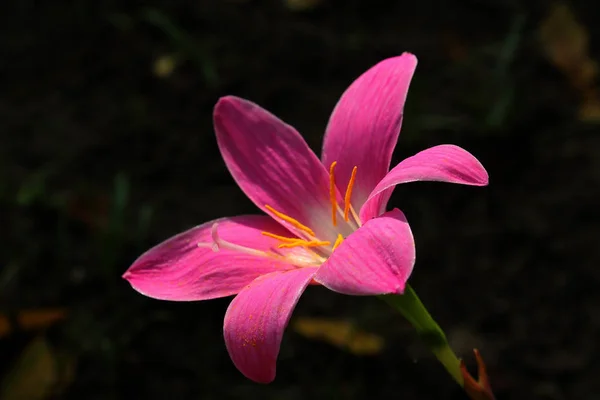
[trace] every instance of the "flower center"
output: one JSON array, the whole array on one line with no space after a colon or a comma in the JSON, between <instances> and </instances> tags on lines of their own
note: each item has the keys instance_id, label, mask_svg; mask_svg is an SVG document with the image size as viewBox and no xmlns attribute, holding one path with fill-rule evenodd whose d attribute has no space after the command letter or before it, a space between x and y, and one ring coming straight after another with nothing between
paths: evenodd
<instances>
[{"instance_id":1,"label":"flower center","mask_svg":"<svg viewBox=\"0 0 600 400\"><path fill-rule=\"evenodd\" d=\"M329 167L329 191L331 207L331 221L334 228L338 231L336 239L332 246L331 241L319 239L313 230L296 219L277 210L267 204L265 207L273 216L290 225L296 230L297 237L291 237L283 236L264 231L260 234L280 241L276 249L296 249L304 251L293 252L264 251L241 246L224 240L219 237L217 229L218 224L214 224L212 228L212 243L198 243L199 247L210 247L215 251L222 249L227 249L265 257L283 259L295 265L302 266L313 266L322 264L343 241L345 237L339 231L354 231L361 226L360 218L350 203L357 172L357 166L354 166L343 198L344 204L343 210L338 204L337 188L335 182L335 168L338 162L334 161ZM338 224L338 216L343 218L345 229L341 228Z\"/></svg>"},{"instance_id":2,"label":"flower center","mask_svg":"<svg viewBox=\"0 0 600 400\"><path fill-rule=\"evenodd\" d=\"M327 256L341 244L345 237L339 231L333 245L330 250L331 241L325 240L321 240L315 235L314 231L297 220L276 210L268 204L264 207L278 218L288 223L298 230L299 237L293 238L273 234L269 232L260 232L264 235L281 241L277 248L284 248L303 247L312 249L323 253ZM337 197L337 188L335 182L335 168L338 162L334 161L330 166L329 171L329 195L331 206L331 219L333 227L338 227L338 213L342 216L345 223L349 225L352 231L356 230L360 225L360 219L351 204L351 198L357 172L357 166L354 166L344 195L344 206L343 211L338 204ZM326 249L317 249L321 247L326 247Z\"/></svg>"}]
</instances>

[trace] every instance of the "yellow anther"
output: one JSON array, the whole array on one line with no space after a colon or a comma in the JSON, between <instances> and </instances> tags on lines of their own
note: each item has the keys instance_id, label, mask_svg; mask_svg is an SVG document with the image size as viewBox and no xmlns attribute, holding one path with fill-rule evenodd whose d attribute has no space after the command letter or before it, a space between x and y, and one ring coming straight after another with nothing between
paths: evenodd
<instances>
[{"instance_id":1,"label":"yellow anther","mask_svg":"<svg viewBox=\"0 0 600 400\"><path fill-rule=\"evenodd\" d=\"M332 218L333 226L336 226L337 222L336 218L337 210L336 190L335 181L334 169L337 163L335 160L330 166L329 172L330 184L330 200L332 207Z\"/></svg>"},{"instance_id":2,"label":"yellow anther","mask_svg":"<svg viewBox=\"0 0 600 400\"><path fill-rule=\"evenodd\" d=\"M310 241L299 239L294 242L284 243L283 243L278 246L278 248L282 248L305 247L312 247L329 246L331 243L328 241L322 241L314 240Z\"/></svg>"},{"instance_id":3,"label":"yellow anther","mask_svg":"<svg viewBox=\"0 0 600 400\"><path fill-rule=\"evenodd\" d=\"M265 231L261 232L262 235L273 238L286 243L291 243L295 242L299 240L297 237L293 238L278 235L268 232Z\"/></svg>"},{"instance_id":4,"label":"yellow anther","mask_svg":"<svg viewBox=\"0 0 600 400\"><path fill-rule=\"evenodd\" d=\"M355 181L357 170L357 166L354 166L351 175L348 185L346 189L344 200L344 219L347 223L349 220L349 213L351 206L351 199L352 191Z\"/></svg>"},{"instance_id":5,"label":"yellow anther","mask_svg":"<svg viewBox=\"0 0 600 400\"><path fill-rule=\"evenodd\" d=\"M287 222L296 228L314 237L315 235L313 231L312 230L295 219L289 216L277 211L270 206L265 204L265 208L282 220Z\"/></svg>"},{"instance_id":6,"label":"yellow anther","mask_svg":"<svg viewBox=\"0 0 600 400\"><path fill-rule=\"evenodd\" d=\"M333 246L333 250L334 250L342 243L344 239L342 235L338 233L337 239L336 240Z\"/></svg>"}]
</instances>

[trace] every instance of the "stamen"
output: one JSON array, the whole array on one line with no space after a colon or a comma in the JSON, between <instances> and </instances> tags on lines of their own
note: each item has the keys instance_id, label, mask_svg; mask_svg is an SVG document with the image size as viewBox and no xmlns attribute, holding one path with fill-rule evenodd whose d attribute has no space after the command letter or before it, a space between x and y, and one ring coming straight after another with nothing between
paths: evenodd
<instances>
[{"instance_id":1,"label":"stamen","mask_svg":"<svg viewBox=\"0 0 600 400\"><path fill-rule=\"evenodd\" d=\"M265 231L261 232L262 235L273 238L286 243L290 243L295 242L299 240L300 239L296 237L294 238L292 238L278 235L268 232Z\"/></svg>"},{"instance_id":2,"label":"stamen","mask_svg":"<svg viewBox=\"0 0 600 400\"><path fill-rule=\"evenodd\" d=\"M333 226L336 226L337 222L336 218L337 210L336 190L335 182L334 169L337 163L335 160L330 166L329 174L330 182L330 200L332 207L332 218Z\"/></svg>"},{"instance_id":3,"label":"stamen","mask_svg":"<svg viewBox=\"0 0 600 400\"><path fill-rule=\"evenodd\" d=\"M349 213L351 206L351 202L350 204L351 199L352 191L355 181L357 170L357 166L354 166L351 175L348 185L346 189L344 200L344 219L347 223L349 220Z\"/></svg>"},{"instance_id":4,"label":"stamen","mask_svg":"<svg viewBox=\"0 0 600 400\"><path fill-rule=\"evenodd\" d=\"M278 246L278 248L282 248L305 247L313 247L328 246L332 243L328 241L321 241L315 240L309 241L301 239L296 240L298 241L287 243L283 243Z\"/></svg>"},{"instance_id":5,"label":"stamen","mask_svg":"<svg viewBox=\"0 0 600 400\"><path fill-rule=\"evenodd\" d=\"M359 215L356 212L352 206L350 206L350 211L352 214L358 227L362 226Z\"/></svg>"},{"instance_id":6,"label":"stamen","mask_svg":"<svg viewBox=\"0 0 600 400\"><path fill-rule=\"evenodd\" d=\"M344 239L342 235L338 233L337 239L336 240L333 246L333 250L334 250L342 243Z\"/></svg>"},{"instance_id":7,"label":"stamen","mask_svg":"<svg viewBox=\"0 0 600 400\"><path fill-rule=\"evenodd\" d=\"M312 230L295 219L282 213L277 211L270 206L265 204L265 208L275 215L279 218L289 223L296 228L314 237L315 235L313 231Z\"/></svg>"}]
</instances>

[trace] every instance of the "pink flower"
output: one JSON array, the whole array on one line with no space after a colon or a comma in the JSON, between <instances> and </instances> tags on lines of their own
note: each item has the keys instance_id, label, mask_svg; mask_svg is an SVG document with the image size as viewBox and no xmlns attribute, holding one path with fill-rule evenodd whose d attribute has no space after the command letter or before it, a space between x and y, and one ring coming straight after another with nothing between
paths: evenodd
<instances>
[{"instance_id":1,"label":"pink flower","mask_svg":"<svg viewBox=\"0 0 600 400\"><path fill-rule=\"evenodd\" d=\"M211 221L184 232L156 246L138 258L124 276L137 291L152 298L179 301L204 300L236 294L225 315L224 334L227 349L236 367L246 376L254 381L266 383L274 380L277 358L284 329L300 296L309 284L320 284L337 292L353 295L401 294L415 262L415 249L412 233L403 213L396 209L385 213L386 204L396 184L422 180L449 182L482 186L488 183L487 173L479 161L466 151L454 145L441 145L425 150L389 169L392 153L398 138L409 84L417 64L416 56L406 53L400 56L384 60L360 76L344 93L335 108L326 129L321 162L297 131L254 103L232 96L221 98L214 109L214 122L218 144L224 160L234 179L245 193L266 215L238 216Z\"/></svg>"}]
</instances>

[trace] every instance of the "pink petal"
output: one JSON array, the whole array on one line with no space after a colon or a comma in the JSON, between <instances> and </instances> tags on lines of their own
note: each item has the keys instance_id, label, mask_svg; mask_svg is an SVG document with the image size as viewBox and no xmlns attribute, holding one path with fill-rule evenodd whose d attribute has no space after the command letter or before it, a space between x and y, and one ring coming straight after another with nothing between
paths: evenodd
<instances>
[{"instance_id":1,"label":"pink petal","mask_svg":"<svg viewBox=\"0 0 600 400\"><path fill-rule=\"evenodd\" d=\"M254 103L231 96L219 99L214 111L214 122L218 144L225 162L233 177L241 188L254 203L265 212L270 213L264 206L269 205L277 211L288 215L311 229L322 223L323 219L329 221L330 206L329 199L329 174L297 131Z\"/></svg>"},{"instance_id":2,"label":"pink petal","mask_svg":"<svg viewBox=\"0 0 600 400\"><path fill-rule=\"evenodd\" d=\"M394 209L377 218L369 220L355 232L346 238L333 253L329 259L320 267L314 279L331 290L345 294L354 295L362 295L399 294L403 293L406 282L412 271L415 260L415 246L412 233L404 215L400 210Z\"/></svg>"},{"instance_id":3,"label":"pink petal","mask_svg":"<svg viewBox=\"0 0 600 400\"><path fill-rule=\"evenodd\" d=\"M276 271L290 270L296 267L285 262L271 258L267 258L226 249L215 251L208 246L198 247L197 243L212 243L211 227L218 222L218 232L220 239L251 248L266 251L277 246L277 240L261 235L261 230L277 234L286 234L286 230L268 216L237 216L208 222L179 234L154 247L138 258L123 276L132 285L134 289L147 296L158 299L179 301L202 300L226 296L235 294L259 276Z\"/></svg>"},{"instance_id":4,"label":"pink petal","mask_svg":"<svg viewBox=\"0 0 600 400\"><path fill-rule=\"evenodd\" d=\"M422 151L413 156L402 161L387 174L377 185L360 211L360 217L363 222L375 217L384 211L394 186L398 184L415 181L437 181L478 186L484 186L488 184L488 175L484 167L475 157L465 150L455 145L439 145Z\"/></svg>"},{"instance_id":5,"label":"pink petal","mask_svg":"<svg viewBox=\"0 0 600 400\"><path fill-rule=\"evenodd\" d=\"M231 358L235 365L246 377L260 383L269 383L275 378L276 370L276 360L278 355L283 334L292 313L301 295L314 276L317 268L302 268L282 273L278 272L260 277L240 292L232 301L226 313L224 323L224 335L227 348Z\"/></svg>"},{"instance_id":6,"label":"pink petal","mask_svg":"<svg viewBox=\"0 0 600 400\"><path fill-rule=\"evenodd\" d=\"M338 162L336 168L336 186L345 191L354 165L358 167L352 198L352 204L358 211L373 189L389 170L392 154L398 138L403 117L403 110L410 82L417 64L416 56L405 52L400 56L384 60L367 71L354 81L341 97L332 114L327 127L322 154L323 164L327 167L334 161Z\"/></svg>"}]
</instances>

